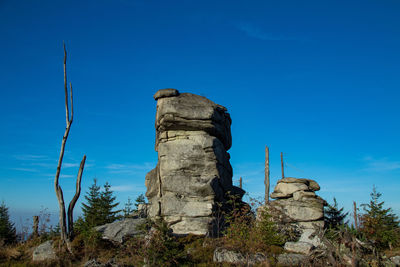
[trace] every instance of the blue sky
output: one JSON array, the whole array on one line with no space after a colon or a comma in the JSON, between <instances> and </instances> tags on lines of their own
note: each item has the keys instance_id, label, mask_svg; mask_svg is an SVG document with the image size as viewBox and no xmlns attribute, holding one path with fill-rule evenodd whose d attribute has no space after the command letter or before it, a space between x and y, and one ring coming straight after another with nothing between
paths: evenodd
<instances>
[{"instance_id":1,"label":"blue sky","mask_svg":"<svg viewBox=\"0 0 400 267\"><path fill-rule=\"evenodd\" d=\"M88 155L82 183L84 193L96 176L101 185L109 180L121 204L145 191L144 176L156 165L157 155L154 149L154 123L156 103L151 96L159 89L168 87L205 96L217 103L227 107L232 117L233 146L230 151L235 183L241 177L250 196L258 197L263 195L264 149L267 144L270 148L272 184L280 177L280 151L285 154L287 176L313 178L321 185L320 195L330 201L334 195L340 204L350 211L353 199L359 203L368 202L372 186L376 185L386 203L400 215L400 158L399 123L400 75L400 1L154 1L150 0L42 1L21 1L1 0L0 5L0 110L2 117L0 136L0 200L4 200L17 224L44 208L55 214L58 208L53 183L65 120L62 62L63 57L62 42L66 41L68 52L68 77L74 88L75 116L67 146L61 180L67 204L72 197L78 166L83 154ZM80 214L80 202L75 213Z\"/></svg>"}]
</instances>

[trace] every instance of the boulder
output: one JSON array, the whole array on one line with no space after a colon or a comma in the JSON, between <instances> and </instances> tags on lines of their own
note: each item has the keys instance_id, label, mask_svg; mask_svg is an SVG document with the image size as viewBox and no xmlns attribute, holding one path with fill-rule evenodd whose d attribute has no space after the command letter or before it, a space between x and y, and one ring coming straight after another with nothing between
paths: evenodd
<instances>
[{"instance_id":1,"label":"boulder","mask_svg":"<svg viewBox=\"0 0 400 267\"><path fill-rule=\"evenodd\" d=\"M154 97L157 101L156 124L155 122L156 134L155 149L158 153L158 161L156 167L147 174L145 183L147 188L146 195L149 201L147 212L148 216L153 219L163 217L177 235L186 234L213 235L217 219L216 210L227 203L227 196L228 192L236 194L240 197L244 194L243 190L238 190L232 183L232 168L230 164L230 156L227 150L231 147L232 141L230 128L231 124L231 118L226 108L211 101L204 97L187 93L180 93L175 89L164 89L157 92Z\"/></svg>"},{"instance_id":2,"label":"boulder","mask_svg":"<svg viewBox=\"0 0 400 267\"><path fill-rule=\"evenodd\" d=\"M316 247L324 247L324 245L322 241L317 234L317 231L319 230L313 229L304 229L299 239L299 242L303 242L311 244Z\"/></svg>"},{"instance_id":3,"label":"boulder","mask_svg":"<svg viewBox=\"0 0 400 267\"><path fill-rule=\"evenodd\" d=\"M224 262L242 266L252 266L258 264L259 264L268 260L267 256L261 253L258 253L251 255L246 256L239 252L237 252L223 248L218 248L214 250L213 261L216 262L222 263Z\"/></svg>"},{"instance_id":4,"label":"boulder","mask_svg":"<svg viewBox=\"0 0 400 267\"><path fill-rule=\"evenodd\" d=\"M318 183L314 180L310 179L300 178L287 177L282 179L281 179L276 183L302 183L308 186L310 191L316 191L320 190L320 187Z\"/></svg>"},{"instance_id":5,"label":"boulder","mask_svg":"<svg viewBox=\"0 0 400 267\"><path fill-rule=\"evenodd\" d=\"M293 199L296 201L306 201L306 200L311 198L315 198L317 197L315 193L313 192L298 191L293 193Z\"/></svg>"},{"instance_id":6,"label":"boulder","mask_svg":"<svg viewBox=\"0 0 400 267\"><path fill-rule=\"evenodd\" d=\"M286 254L280 254L277 258L277 262L278 260L277 266L305 266L304 263L307 259L307 256L302 254L288 253L284 253Z\"/></svg>"},{"instance_id":7,"label":"boulder","mask_svg":"<svg viewBox=\"0 0 400 267\"><path fill-rule=\"evenodd\" d=\"M287 198L292 196L294 192L308 190L308 186L306 184L302 183L289 183L279 182L276 186L274 190L271 194L271 197L274 198Z\"/></svg>"},{"instance_id":8,"label":"boulder","mask_svg":"<svg viewBox=\"0 0 400 267\"><path fill-rule=\"evenodd\" d=\"M307 242L303 242L299 241L300 242L286 242L284 246L284 249L290 252L305 254L307 254L306 255L310 253L314 247L313 245Z\"/></svg>"},{"instance_id":9,"label":"boulder","mask_svg":"<svg viewBox=\"0 0 400 267\"><path fill-rule=\"evenodd\" d=\"M103 239L118 243L122 243L129 237L143 234L142 230L138 229L138 227L146 222L146 219L142 218L127 218L122 220L107 224L95 227L96 230L102 234Z\"/></svg>"},{"instance_id":10,"label":"boulder","mask_svg":"<svg viewBox=\"0 0 400 267\"><path fill-rule=\"evenodd\" d=\"M286 199L279 199L271 202L270 205L276 209L284 213L291 222L308 222L320 220L324 217L324 211L323 207L325 202L320 198L313 198L306 201L301 201L297 200L297 201L292 198Z\"/></svg>"},{"instance_id":11,"label":"boulder","mask_svg":"<svg viewBox=\"0 0 400 267\"><path fill-rule=\"evenodd\" d=\"M53 247L53 241L49 240L41 244L34 249L33 254L33 261L40 261L53 260L57 260L58 258Z\"/></svg>"},{"instance_id":12,"label":"boulder","mask_svg":"<svg viewBox=\"0 0 400 267\"><path fill-rule=\"evenodd\" d=\"M153 96L155 100L158 100L159 98L168 97L178 96L179 94L178 90L172 88L168 88L166 89L162 89L156 92L154 96Z\"/></svg>"},{"instance_id":13,"label":"boulder","mask_svg":"<svg viewBox=\"0 0 400 267\"><path fill-rule=\"evenodd\" d=\"M390 258L390 261L396 265L394 266L400 266L400 256L394 256Z\"/></svg>"}]
</instances>

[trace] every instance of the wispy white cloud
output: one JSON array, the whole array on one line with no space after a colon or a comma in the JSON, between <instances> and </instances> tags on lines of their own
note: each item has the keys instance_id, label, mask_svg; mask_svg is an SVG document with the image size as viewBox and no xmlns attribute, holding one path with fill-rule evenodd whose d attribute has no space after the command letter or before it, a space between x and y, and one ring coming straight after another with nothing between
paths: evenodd
<instances>
[{"instance_id":1,"label":"wispy white cloud","mask_svg":"<svg viewBox=\"0 0 400 267\"><path fill-rule=\"evenodd\" d=\"M282 41L295 40L295 38L287 37L289 36L280 35L276 35L269 33L266 32L259 27L251 23L245 22L241 22L236 25L237 29L243 32L250 37L262 40L271 41Z\"/></svg>"},{"instance_id":2,"label":"wispy white cloud","mask_svg":"<svg viewBox=\"0 0 400 267\"><path fill-rule=\"evenodd\" d=\"M15 168L9 168L9 169L18 171L27 172L38 172L38 170L34 168L23 168L17 167Z\"/></svg>"},{"instance_id":3,"label":"wispy white cloud","mask_svg":"<svg viewBox=\"0 0 400 267\"><path fill-rule=\"evenodd\" d=\"M127 184L125 185L120 185L112 186L111 189L112 190L116 192L142 192L146 190L144 186L142 185L137 185Z\"/></svg>"},{"instance_id":4,"label":"wispy white cloud","mask_svg":"<svg viewBox=\"0 0 400 267\"><path fill-rule=\"evenodd\" d=\"M63 162L62 167L67 168L74 167L78 167L79 165L79 163L64 163Z\"/></svg>"},{"instance_id":5,"label":"wispy white cloud","mask_svg":"<svg viewBox=\"0 0 400 267\"><path fill-rule=\"evenodd\" d=\"M377 159L368 156L364 158L365 163L366 161L367 167L363 170L368 171L372 171L379 172L390 171L399 170L400 168L400 161L396 161L390 160L387 158Z\"/></svg>"},{"instance_id":6,"label":"wispy white cloud","mask_svg":"<svg viewBox=\"0 0 400 267\"><path fill-rule=\"evenodd\" d=\"M155 163L146 162L142 164L111 164L105 167L109 170L109 174L110 173L118 174L116 173L132 174L141 173L149 171L155 167Z\"/></svg>"},{"instance_id":7,"label":"wispy white cloud","mask_svg":"<svg viewBox=\"0 0 400 267\"><path fill-rule=\"evenodd\" d=\"M48 159L48 156L44 155L40 155L26 154L18 154L13 156L15 159L23 161L36 161L41 160Z\"/></svg>"}]
</instances>

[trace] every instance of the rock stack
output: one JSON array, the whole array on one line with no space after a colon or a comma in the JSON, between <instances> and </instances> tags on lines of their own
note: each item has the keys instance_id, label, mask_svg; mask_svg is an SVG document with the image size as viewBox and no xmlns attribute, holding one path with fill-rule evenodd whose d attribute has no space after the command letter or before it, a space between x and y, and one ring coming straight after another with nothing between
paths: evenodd
<instances>
[{"instance_id":1,"label":"rock stack","mask_svg":"<svg viewBox=\"0 0 400 267\"><path fill-rule=\"evenodd\" d=\"M270 207L277 211L280 214L279 223L288 223L296 225L300 231L301 235L297 242L287 242L285 245L285 249L294 252L298 252L307 254L314 246L316 247L321 245L321 241L315 234L318 229L324 227L324 206L326 203L323 199L315 194L315 191L319 191L320 187L316 181L309 179L289 178L278 180L276 187L270 196L276 200L270 202Z\"/></svg>"},{"instance_id":2,"label":"rock stack","mask_svg":"<svg viewBox=\"0 0 400 267\"><path fill-rule=\"evenodd\" d=\"M180 93L174 89L164 89L159 91L153 96L157 102L156 123L155 124L156 132L155 149L158 153L158 165L146 175L146 184L147 190L146 195L149 201L148 214L150 218L162 217L170 226L175 234L196 234L200 235L213 234L218 224L217 211L225 201L226 192L235 192L241 197L245 192L232 185L232 168L229 161L230 157L228 151L232 142L230 129L231 123L231 118L226 108L211 101L204 97L188 93Z\"/></svg>"}]
</instances>

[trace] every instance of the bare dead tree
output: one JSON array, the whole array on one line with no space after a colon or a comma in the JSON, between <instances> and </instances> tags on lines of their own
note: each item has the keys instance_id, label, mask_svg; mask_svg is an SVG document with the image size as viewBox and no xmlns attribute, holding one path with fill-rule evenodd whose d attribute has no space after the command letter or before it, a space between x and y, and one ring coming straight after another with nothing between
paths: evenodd
<instances>
[{"instance_id":1,"label":"bare dead tree","mask_svg":"<svg viewBox=\"0 0 400 267\"><path fill-rule=\"evenodd\" d=\"M285 178L284 173L284 165L283 156L283 152L281 152L281 165L282 175L282 179L284 179Z\"/></svg>"},{"instance_id":2,"label":"bare dead tree","mask_svg":"<svg viewBox=\"0 0 400 267\"><path fill-rule=\"evenodd\" d=\"M358 230L358 220L357 209L357 205L355 201L353 201L353 205L354 211L353 216L354 214L354 221L355 229Z\"/></svg>"},{"instance_id":3,"label":"bare dead tree","mask_svg":"<svg viewBox=\"0 0 400 267\"><path fill-rule=\"evenodd\" d=\"M269 150L268 146L266 146L265 151L265 182L264 180L265 188L265 204L268 204L269 202L270 183L270 178L269 161Z\"/></svg>"},{"instance_id":4,"label":"bare dead tree","mask_svg":"<svg viewBox=\"0 0 400 267\"><path fill-rule=\"evenodd\" d=\"M33 216L33 232L32 237L35 238L39 236L39 216Z\"/></svg>"},{"instance_id":5,"label":"bare dead tree","mask_svg":"<svg viewBox=\"0 0 400 267\"><path fill-rule=\"evenodd\" d=\"M70 245L70 241L72 240L73 236L73 209L79 197L81 189L81 180L85 162L86 160L86 155L84 155L79 168L77 180L76 185L76 192L74 196L69 205L68 212L68 231L67 233L66 216L65 207L63 195L63 192L59 184L59 178L64 154L65 148L66 143L73 120L73 100L72 85L70 82L70 97L71 115L69 111L67 77L66 66L67 54L65 46L65 42L63 46L64 50L64 82L65 98L66 120L66 127L62 141L61 145L61 149L56 172L54 185L60 209L59 218L60 235L62 243L66 244L69 251L72 252Z\"/></svg>"}]
</instances>

